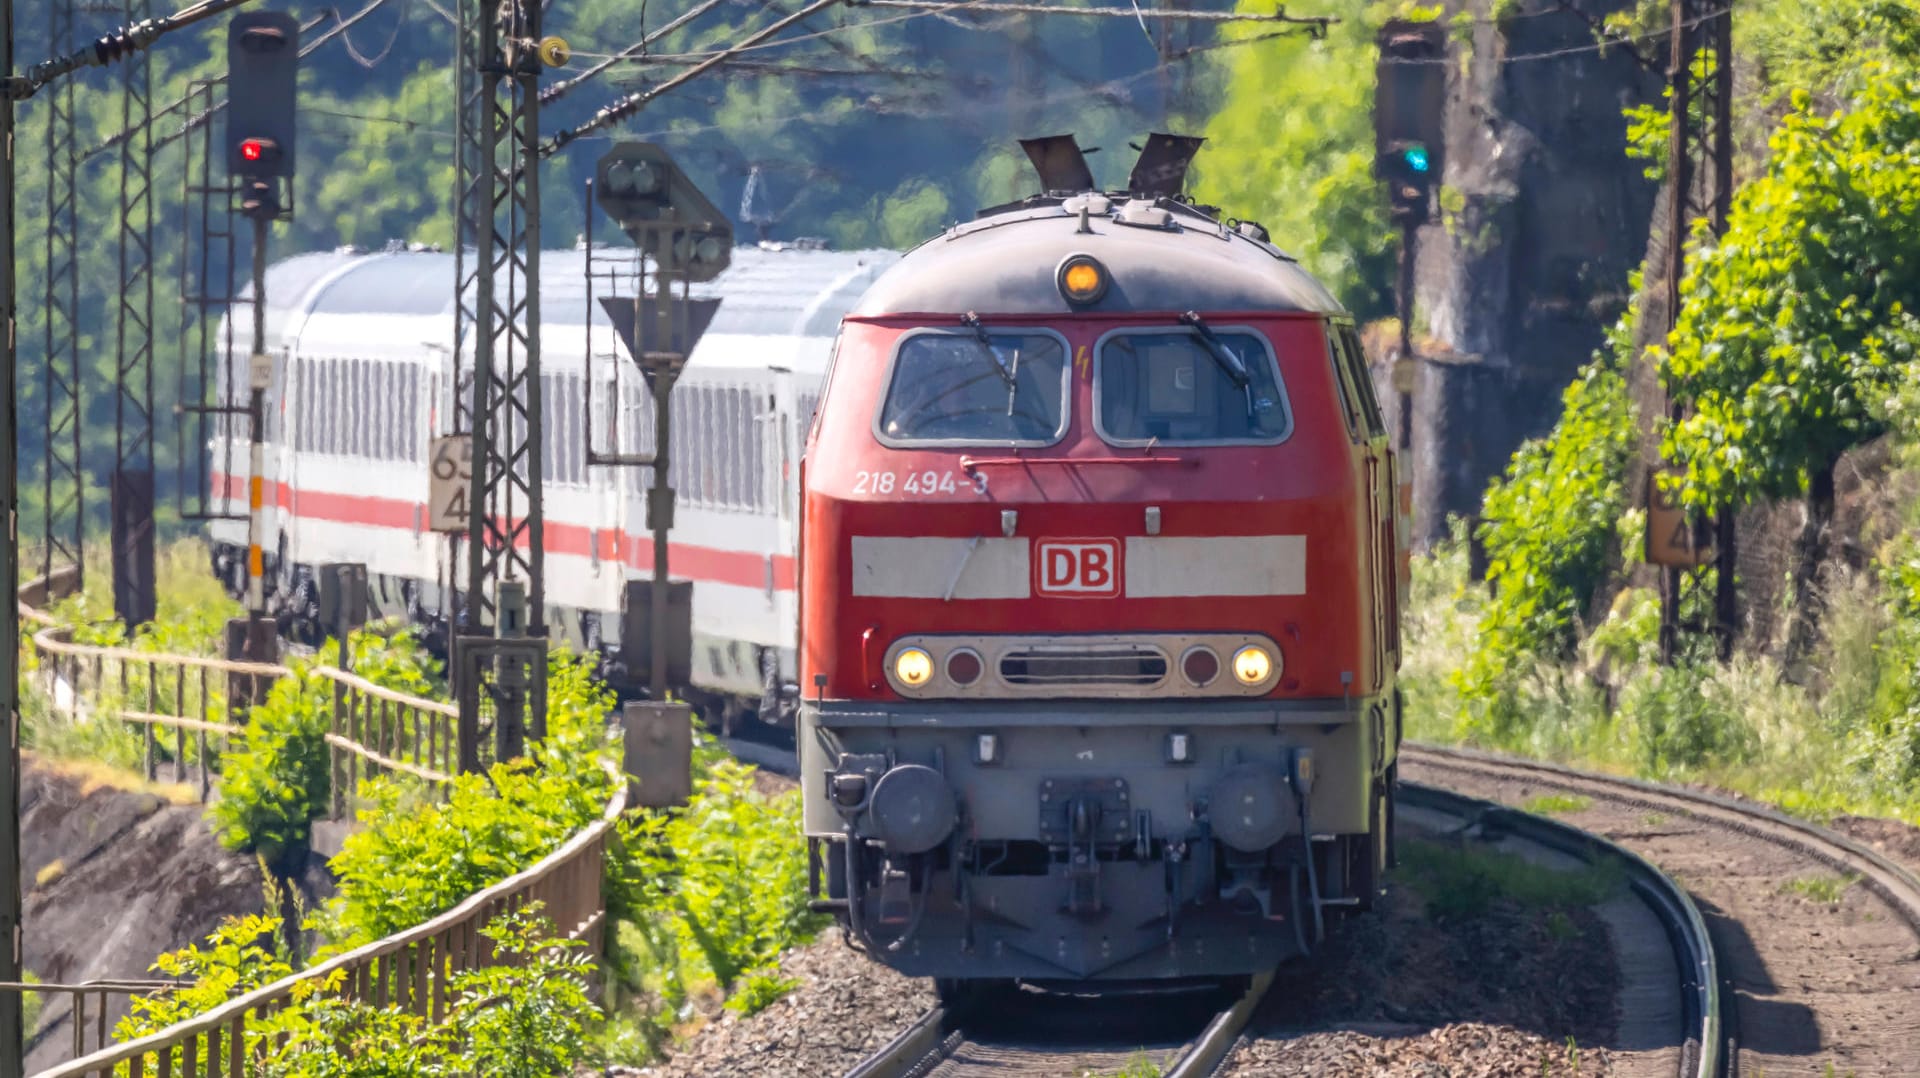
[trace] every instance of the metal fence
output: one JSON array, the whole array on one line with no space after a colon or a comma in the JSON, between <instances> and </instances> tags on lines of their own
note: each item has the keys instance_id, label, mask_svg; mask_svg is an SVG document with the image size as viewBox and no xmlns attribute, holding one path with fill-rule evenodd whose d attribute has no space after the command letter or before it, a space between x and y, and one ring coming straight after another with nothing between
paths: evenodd
<instances>
[{"instance_id":1,"label":"metal fence","mask_svg":"<svg viewBox=\"0 0 1920 1078\"><path fill-rule=\"evenodd\" d=\"M206 800L213 784L213 764L243 731L247 701L263 701L276 683L294 672L284 665L167 654L73 643L70 628L50 624L31 637L46 697L72 721L124 721L141 729L145 778L157 782L165 762L177 784L197 781L200 798ZM329 683L333 708L327 740L332 758L331 817L345 819L364 780L395 771L435 784L446 783L458 769L455 706L386 689L352 673L328 665L311 668L307 675Z\"/></svg>"},{"instance_id":2,"label":"metal fence","mask_svg":"<svg viewBox=\"0 0 1920 1078\"><path fill-rule=\"evenodd\" d=\"M539 902L546 917L597 952L603 941L605 913L603 868L609 835L626 802L625 783L615 783L615 791L600 818L537 864L481 892L434 919L314 966L152 1035L112 1047L40 1073L36 1078L177 1078L243 1078L268 1046L248 1032L248 1019L281 1010L304 982L324 982L338 975L340 995L377 1006L402 1008L438 1023L450 1006L449 985L453 975L491 963L492 945L479 931L499 915Z\"/></svg>"},{"instance_id":3,"label":"metal fence","mask_svg":"<svg viewBox=\"0 0 1920 1078\"><path fill-rule=\"evenodd\" d=\"M599 950L604 930L604 865L609 833L627 804L627 783L619 780L601 817L539 863L469 898L440 916L239 997L195 1018L136 1041L108 1046L104 1021L110 996L175 988L162 983L90 982L84 985L0 985L0 991L35 991L72 997L75 1061L41 1072L35 1078L148 1078L241 1078L260 1060L264 1046L249 1038L248 1019L282 1009L300 984L338 978L338 995L384 1007L402 1007L437 1022L445 1017L451 976L490 964L493 949L479 930L500 914L538 903L557 928ZM146 777L156 781L166 752L177 783L196 777L203 801L211 791L214 760L244 734L244 700L262 700L278 680L295 675L291 667L73 643L70 631L22 601L20 617L42 628L31 638L45 692L70 721L123 721L142 730ZM459 767L456 706L397 692L335 667L317 666L306 672L332 690L328 746L332 757L330 815L348 818L364 781L389 773L407 774L443 791ZM95 1022L84 1021L89 998ZM90 1032L95 1051L85 1056Z\"/></svg>"}]
</instances>

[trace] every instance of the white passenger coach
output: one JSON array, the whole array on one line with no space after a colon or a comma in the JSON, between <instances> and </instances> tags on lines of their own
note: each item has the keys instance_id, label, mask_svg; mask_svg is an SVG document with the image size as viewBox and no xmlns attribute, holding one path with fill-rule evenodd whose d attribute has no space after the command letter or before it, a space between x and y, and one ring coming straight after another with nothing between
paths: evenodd
<instances>
[{"instance_id":1,"label":"white passenger coach","mask_svg":"<svg viewBox=\"0 0 1920 1078\"><path fill-rule=\"evenodd\" d=\"M453 543L428 529L429 444L453 426L453 255L428 250L344 251L295 256L269 267L266 348L273 360L265 459L266 563L276 609L291 632L316 632L315 569L328 562L365 562L377 616L406 615L444 644ZM679 500L670 548L671 575L693 581L694 687L740 703L757 701L794 677L798 460L840 319L898 253L741 247L724 275L693 293L724 299L673 393L670 469ZM652 406L643 381L597 302L588 310L584 251L549 251L541 258L543 439L547 622L550 636L617 656L626 582L651 576L644 494L652 469L587 466L584 377L594 377L595 450L652 451ZM237 422L211 440L213 510L245 516L248 453L246 424ZM216 570L236 593L244 584L247 525L241 518L211 524ZM237 353L221 368L244 377L252 317L250 298L236 305L219 337ZM619 445L609 439L617 399ZM602 273L608 250L598 249L593 262ZM469 340L461 370L473 370Z\"/></svg>"}]
</instances>

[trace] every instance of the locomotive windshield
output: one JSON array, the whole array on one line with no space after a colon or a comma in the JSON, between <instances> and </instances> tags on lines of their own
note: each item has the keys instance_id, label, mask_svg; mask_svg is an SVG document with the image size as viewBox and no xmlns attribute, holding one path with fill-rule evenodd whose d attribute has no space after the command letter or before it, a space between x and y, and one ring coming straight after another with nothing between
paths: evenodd
<instances>
[{"instance_id":1,"label":"locomotive windshield","mask_svg":"<svg viewBox=\"0 0 1920 1078\"><path fill-rule=\"evenodd\" d=\"M1053 443L1065 432L1066 350L1058 338L1047 335L961 332L915 332L902 339L893 365L890 383L876 428L884 444L1041 445Z\"/></svg>"},{"instance_id":2,"label":"locomotive windshield","mask_svg":"<svg viewBox=\"0 0 1920 1078\"><path fill-rule=\"evenodd\" d=\"M1291 417L1270 350L1262 338L1246 332L1171 330L1115 333L1100 343L1095 372L1096 426L1103 439L1113 444L1271 444L1283 440L1290 431Z\"/></svg>"}]
</instances>

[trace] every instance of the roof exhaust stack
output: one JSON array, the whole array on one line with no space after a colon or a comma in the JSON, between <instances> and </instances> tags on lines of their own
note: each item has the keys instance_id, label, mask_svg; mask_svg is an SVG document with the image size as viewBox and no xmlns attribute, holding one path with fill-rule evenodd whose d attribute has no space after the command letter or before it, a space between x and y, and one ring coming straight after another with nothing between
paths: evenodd
<instances>
[{"instance_id":1,"label":"roof exhaust stack","mask_svg":"<svg viewBox=\"0 0 1920 1078\"><path fill-rule=\"evenodd\" d=\"M1039 174L1044 193L1075 193L1097 189L1085 155L1096 150L1083 150L1078 147L1074 135L1070 134L1021 139L1020 144Z\"/></svg>"},{"instance_id":2,"label":"roof exhaust stack","mask_svg":"<svg viewBox=\"0 0 1920 1078\"><path fill-rule=\"evenodd\" d=\"M1128 191L1139 196L1153 198L1178 196L1183 193L1188 168L1205 138L1152 132L1138 157L1128 180Z\"/></svg>"}]
</instances>

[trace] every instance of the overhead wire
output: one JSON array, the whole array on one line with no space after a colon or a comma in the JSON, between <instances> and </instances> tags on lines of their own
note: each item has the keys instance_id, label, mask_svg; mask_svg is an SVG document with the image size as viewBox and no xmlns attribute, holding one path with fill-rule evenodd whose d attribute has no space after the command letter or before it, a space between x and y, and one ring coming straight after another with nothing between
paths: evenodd
<instances>
[{"instance_id":1,"label":"overhead wire","mask_svg":"<svg viewBox=\"0 0 1920 1078\"><path fill-rule=\"evenodd\" d=\"M1143 22L1148 17L1173 21L1232 22L1273 22L1323 26L1340 20L1329 16L1291 16L1283 4L1271 13L1164 8L1116 7L1074 6L1012 0L983 0L979 3L965 5L972 11L988 13L1034 14L1137 19ZM934 11L960 6L945 0L848 0L850 6Z\"/></svg>"},{"instance_id":2,"label":"overhead wire","mask_svg":"<svg viewBox=\"0 0 1920 1078\"><path fill-rule=\"evenodd\" d=\"M619 52L598 57L602 62L571 78L544 88L540 94L541 104L550 104L578 85L599 75L615 63L645 54L648 46L720 4L724 0L704 0L652 33L644 33L638 42ZM575 55L593 58L592 54L575 53Z\"/></svg>"},{"instance_id":3,"label":"overhead wire","mask_svg":"<svg viewBox=\"0 0 1920 1078\"><path fill-rule=\"evenodd\" d=\"M584 134L627 118L661 95L699 76L732 56L748 49L804 19L845 1L843 0L814 0L797 10L750 34L736 46L717 52L656 87L628 95L600 110L589 120L572 128L563 129L540 147L540 158L548 157Z\"/></svg>"},{"instance_id":4,"label":"overhead wire","mask_svg":"<svg viewBox=\"0 0 1920 1078\"><path fill-rule=\"evenodd\" d=\"M369 58L362 55L353 42L350 34L343 33L341 37L343 46L351 59L365 70L373 70L391 54L406 23L409 12L408 0L401 0L400 12L388 40L377 56Z\"/></svg>"},{"instance_id":5,"label":"overhead wire","mask_svg":"<svg viewBox=\"0 0 1920 1078\"><path fill-rule=\"evenodd\" d=\"M1618 48L1631 53L1630 44L1668 38L1676 27L1689 28L1722 16L1734 9L1731 3L1697 15L1679 23L1637 34L1622 35L1601 41L1538 52L1504 56L1497 58L1499 64L1530 62ZM1381 59L1383 65L1430 65L1456 62L1445 58L1410 58L1395 57Z\"/></svg>"},{"instance_id":6,"label":"overhead wire","mask_svg":"<svg viewBox=\"0 0 1920 1078\"><path fill-rule=\"evenodd\" d=\"M333 19L336 23L318 37L301 45L298 55L302 60L383 6L388 0L372 0L350 16L341 16L338 9L330 7L301 26L302 37ZM154 152L201 127L227 106L223 99L207 110L188 119L180 129L158 137L153 146ZM83 163L120 145L139 131L137 126L117 132L86 152L81 159ZM152 123L187 108L192 99L191 95L182 97L154 112L148 122ZM223 74L209 80L213 85L226 81Z\"/></svg>"}]
</instances>

